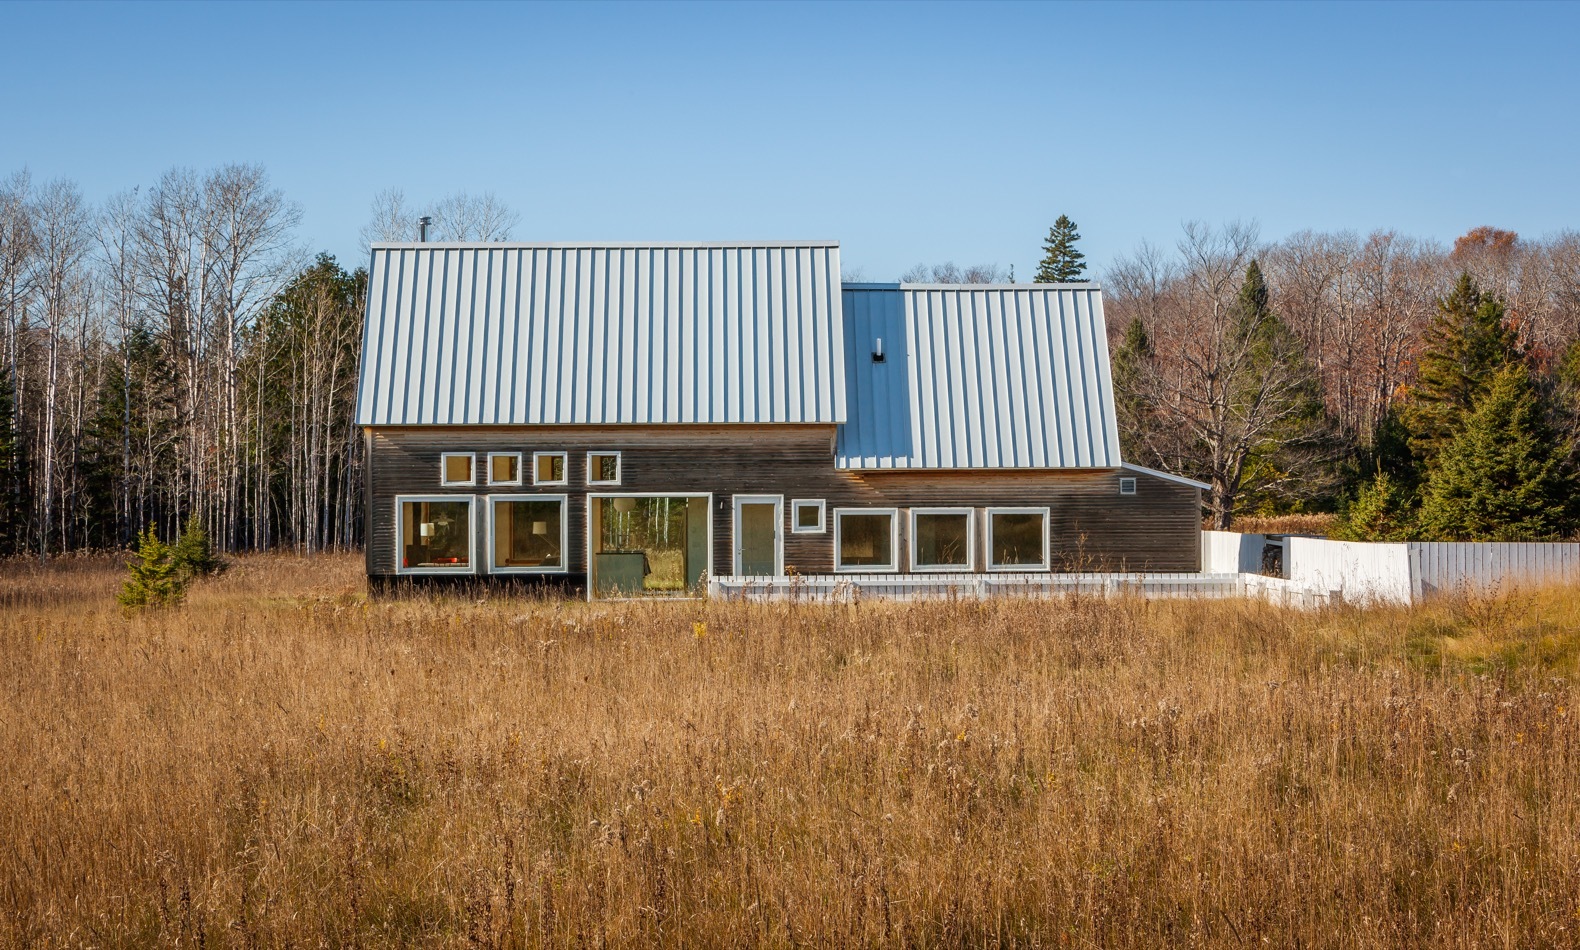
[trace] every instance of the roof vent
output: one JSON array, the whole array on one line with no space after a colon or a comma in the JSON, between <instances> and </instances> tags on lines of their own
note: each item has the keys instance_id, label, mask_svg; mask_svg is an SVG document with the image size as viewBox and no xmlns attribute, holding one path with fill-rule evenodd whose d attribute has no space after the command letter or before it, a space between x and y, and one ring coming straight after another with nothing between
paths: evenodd
<instances>
[{"instance_id":1,"label":"roof vent","mask_svg":"<svg viewBox=\"0 0 1580 950\"><path fill-rule=\"evenodd\" d=\"M419 218L419 241L425 243L428 241L428 230L432 222L431 217L426 215Z\"/></svg>"},{"instance_id":2,"label":"roof vent","mask_svg":"<svg viewBox=\"0 0 1580 950\"><path fill-rule=\"evenodd\" d=\"M884 351L882 337L875 338L874 348L872 352L872 359L874 363L883 363L887 360Z\"/></svg>"}]
</instances>

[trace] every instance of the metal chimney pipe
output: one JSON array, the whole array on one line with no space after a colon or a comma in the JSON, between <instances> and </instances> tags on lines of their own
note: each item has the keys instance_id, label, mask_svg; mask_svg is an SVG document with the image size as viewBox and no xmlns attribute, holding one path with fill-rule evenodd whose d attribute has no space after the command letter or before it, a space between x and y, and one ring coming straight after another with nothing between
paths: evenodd
<instances>
[{"instance_id":1,"label":"metal chimney pipe","mask_svg":"<svg viewBox=\"0 0 1580 950\"><path fill-rule=\"evenodd\" d=\"M421 216L419 219L419 241L425 243L428 241L428 230L432 220L430 216Z\"/></svg>"}]
</instances>

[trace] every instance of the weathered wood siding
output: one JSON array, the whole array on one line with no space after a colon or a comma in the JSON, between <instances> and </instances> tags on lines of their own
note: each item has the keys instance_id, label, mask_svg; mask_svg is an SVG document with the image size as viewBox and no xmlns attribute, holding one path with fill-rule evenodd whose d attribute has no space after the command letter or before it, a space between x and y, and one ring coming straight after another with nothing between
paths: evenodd
<instances>
[{"instance_id":1,"label":"weathered wood siding","mask_svg":"<svg viewBox=\"0 0 1580 950\"><path fill-rule=\"evenodd\" d=\"M567 563L575 573L585 573L587 492L713 493L713 570L718 576L732 573L732 496L739 493L784 495L785 566L805 575L833 571L833 511L840 507L900 507L900 568L908 570L909 525L903 509L914 507L976 507L977 563L981 570L982 508L993 506L1049 506L1053 570L1198 571L1200 564L1200 497L1196 488L1134 472L1122 473L1138 480L1135 496L1119 495L1120 471L840 472L833 466L833 426L583 427L427 427L381 428L370 430L367 570L370 575L395 574L395 495L568 494ZM479 485L466 488L442 488L439 477L441 452L475 451ZM568 452L568 486L534 488L529 482L533 451ZM486 452L523 452L524 486L486 486ZM621 485L588 487L585 454L590 451L621 451ZM790 532L791 500L824 499L827 506L824 534L798 534ZM478 525L478 573L486 572L482 527ZM481 500L476 517L487 518Z\"/></svg>"}]
</instances>

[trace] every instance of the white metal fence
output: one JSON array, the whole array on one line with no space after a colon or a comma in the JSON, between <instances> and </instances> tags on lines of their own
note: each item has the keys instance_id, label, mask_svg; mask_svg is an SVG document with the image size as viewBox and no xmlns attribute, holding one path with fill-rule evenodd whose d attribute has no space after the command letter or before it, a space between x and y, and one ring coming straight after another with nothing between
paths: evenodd
<instances>
[{"instance_id":1,"label":"white metal fence","mask_svg":"<svg viewBox=\"0 0 1580 950\"><path fill-rule=\"evenodd\" d=\"M1444 593L1463 590L1478 591L1580 580L1580 543L1376 543L1346 542L1315 538L1291 537L1285 539L1284 572L1292 582L1312 590L1336 590L1347 602L1410 604ZM1260 551L1266 541L1263 535L1203 531L1203 571L1248 570L1250 551Z\"/></svg>"},{"instance_id":2,"label":"white metal fence","mask_svg":"<svg viewBox=\"0 0 1580 950\"><path fill-rule=\"evenodd\" d=\"M1317 607L1336 602L1407 605L1455 590L1505 589L1516 586L1580 581L1580 543L1359 543L1300 537L1284 539L1285 578L1260 575L1265 535L1207 531L1202 534L1202 573L937 574L851 574L780 577L720 577L709 580L709 596L738 599L847 602L868 598L888 599L1085 596L1201 597L1214 598L1249 596L1297 607Z\"/></svg>"},{"instance_id":3,"label":"white metal fence","mask_svg":"<svg viewBox=\"0 0 1580 950\"><path fill-rule=\"evenodd\" d=\"M1257 597L1296 607L1320 607L1333 601L1335 592L1310 589L1289 580L1244 573L1103 573L1023 574L940 573L924 575L884 574L852 574L782 577L720 577L709 580L709 596L759 601L850 602L866 599L909 600L933 598L978 599L999 596L1049 597L1058 596L1110 597L1124 595L1158 598L1196 597L1200 598Z\"/></svg>"}]
</instances>

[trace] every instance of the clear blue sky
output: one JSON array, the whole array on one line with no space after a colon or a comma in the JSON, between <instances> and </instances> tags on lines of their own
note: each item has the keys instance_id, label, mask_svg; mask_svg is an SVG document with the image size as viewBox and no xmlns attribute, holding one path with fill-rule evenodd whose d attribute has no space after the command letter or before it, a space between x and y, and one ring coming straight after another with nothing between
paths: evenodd
<instances>
[{"instance_id":1,"label":"clear blue sky","mask_svg":"<svg viewBox=\"0 0 1580 950\"><path fill-rule=\"evenodd\" d=\"M1300 229L1387 228L1446 241L1480 223L1537 235L1580 226L1580 4L813 4L578 5L446 4L2 4L0 18L8 59L0 92L0 175L27 165L38 178L73 177L93 200L156 179L168 166L257 161L304 211L303 241L358 264L357 234L376 190L399 185L415 201L457 190L493 190L522 214L518 237L531 240L705 240L839 238L847 266L887 280L915 262L1001 263L1028 280L1053 217L1071 214L1098 269L1142 240L1173 242L1183 220L1255 219L1269 238Z\"/></svg>"}]
</instances>

